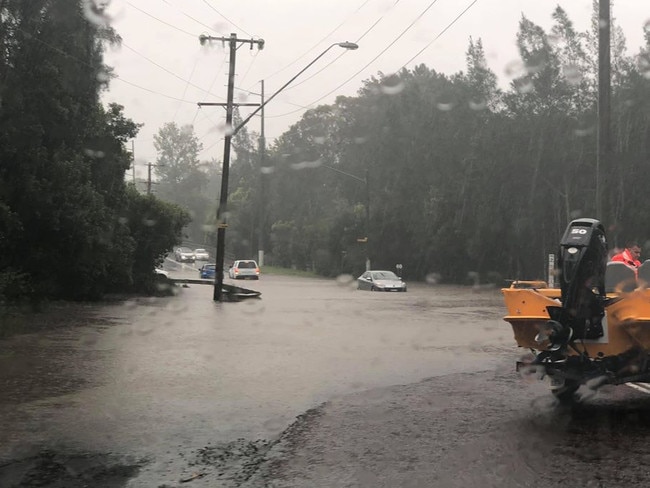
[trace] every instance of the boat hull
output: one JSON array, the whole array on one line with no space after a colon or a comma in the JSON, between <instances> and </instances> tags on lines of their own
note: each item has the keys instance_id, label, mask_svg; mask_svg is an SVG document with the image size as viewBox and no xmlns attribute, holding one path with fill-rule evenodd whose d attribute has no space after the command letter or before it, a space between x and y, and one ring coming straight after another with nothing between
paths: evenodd
<instances>
[{"instance_id":1,"label":"boat hull","mask_svg":"<svg viewBox=\"0 0 650 488\"><path fill-rule=\"evenodd\" d=\"M603 323L604 335L597 339L580 341L580 345L590 358L599 358L621 354L634 349L650 351L650 289L644 288L627 293L608 293L604 308L605 316ZM545 350L549 343L535 341L536 337L550 318L547 307L557 307L560 303L560 290L552 288L523 288L512 287L502 289L508 314L503 319L511 324L516 342L518 346L534 350ZM579 355L576 351L568 350L567 355Z\"/></svg>"}]
</instances>

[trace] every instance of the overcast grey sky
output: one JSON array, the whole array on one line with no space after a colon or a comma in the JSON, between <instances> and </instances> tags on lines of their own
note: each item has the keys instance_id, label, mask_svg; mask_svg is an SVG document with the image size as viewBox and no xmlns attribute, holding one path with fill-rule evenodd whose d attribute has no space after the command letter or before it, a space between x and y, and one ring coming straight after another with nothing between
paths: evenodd
<instances>
[{"instance_id":1,"label":"overcast grey sky","mask_svg":"<svg viewBox=\"0 0 650 488\"><path fill-rule=\"evenodd\" d=\"M464 69L466 48L470 37L482 39L490 67L496 72L505 87L509 82L506 66L519 58L514 44L521 14L548 29L552 22L551 15L556 5L563 6L579 31L588 29L593 0L324 0L319 2L310 0L111 0L110 9L111 24L123 39L122 48L106 52L106 60L120 78L113 80L104 101L124 104L127 116L144 125L135 141L136 162L141 165L156 158L152 137L164 123L192 124L204 147L201 160L222 159L225 110L219 107L197 108L197 102L224 102L227 94L228 48L220 43L202 47L197 38L202 34L227 37L234 32L241 38L265 39L263 51L242 44L236 55L236 101L259 104L260 80L264 80L267 98L333 43L344 41L357 42L360 47L355 52L334 48L266 106L266 132L269 143L296 122L307 108L333 102L337 95L354 95L364 80L380 72L387 74L422 63L440 72L450 74ZM629 53L636 54L643 42L644 27L650 20L650 2L646 0L613 0L613 15L625 33ZM249 130L259 131L259 116L248 124ZM243 117L253 109L241 108Z\"/></svg>"}]
</instances>

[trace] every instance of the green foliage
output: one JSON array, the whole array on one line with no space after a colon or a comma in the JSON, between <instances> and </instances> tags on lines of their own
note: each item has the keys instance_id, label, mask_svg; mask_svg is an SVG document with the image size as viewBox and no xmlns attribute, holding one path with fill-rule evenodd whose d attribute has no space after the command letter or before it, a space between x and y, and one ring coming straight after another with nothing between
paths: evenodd
<instances>
[{"instance_id":1,"label":"green foliage","mask_svg":"<svg viewBox=\"0 0 650 488\"><path fill-rule=\"evenodd\" d=\"M191 126L180 127L172 122L163 125L154 137L154 146L158 152L158 156L155 166L155 172L158 178L155 190L155 194L161 199L178 205L187 211L193 217L185 230L186 238L194 242L207 243L205 225L211 220L216 194L207 194L208 174L205 170L205 166L199 160L198 155L202 147Z\"/></svg>"},{"instance_id":2,"label":"green foliage","mask_svg":"<svg viewBox=\"0 0 650 488\"><path fill-rule=\"evenodd\" d=\"M601 201L597 202L596 134L597 22L590 32L577 32L565 11L558 7L552 13L554 24L549 32L522 16L516 41L521 59L508 65L513 81L509 90L502 92L487 64L482 40L469 40L466 72L447 76L422 65L390 75L379 74L366 81L356 97L339 97L334 104L311 109L275 142L267 157L273 171L268 176L269 192L265 202L268 261L278 265L314 270L323 275L343 273L361 274L368 253L373 267L393 269L397 262L403 265L406 279L430 278L461 283L503 278L544 278L546 254L554 252L569 220L583 216L600 218L610 230L612 244L631 232L642 241L650 236L650 209L646 208L645 183L650 177L647 165L650 87L650 47L640 52L637 63L625 53L623 33L613 26L613 157L598 168ZM255 217L254 206L258 180L253 173L234 181L230 234L251 235L244 230ZM366 173L370 192L369 242L357 242L365 233ZM603 215L595 215L600 203Z\"/></svg>"},{"instance_id":3,"label":"green foliage","mask_svg":"<svg viewBox=\"0 0 650 488\"><path fill-rule=\"evenodd\" d=\"M99 93L105 86L107 69L102 62L103 44L117 40L117 35L101 23L94 23L95 15L101 17L101 7L90 16L79 0L38 1L0 3L0 220L0 298L8 300L54 298L95 299L110 291L146 290L155 262L180 238L180 229L188 220L185 213L156 201L141 203L138 195L126 188L123 176L131 161L123 143L137 134L139 125L125 118L121 106L112 104L105 108L99 101ZM156 221L155 236L145 235L142 224L133 224L146 217Z\"/></svg>"}]
</instances>

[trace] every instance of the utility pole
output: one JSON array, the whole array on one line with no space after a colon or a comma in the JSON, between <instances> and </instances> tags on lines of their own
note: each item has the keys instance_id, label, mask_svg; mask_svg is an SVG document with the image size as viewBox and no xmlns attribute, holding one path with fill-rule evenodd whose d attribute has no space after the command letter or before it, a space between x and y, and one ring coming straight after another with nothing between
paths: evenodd
<instances>
[{"instance_id":1,"label":"utility pole","mask_svg":"<svg viewBox=\"0 0 650 488\"><path fill-rule=\"evenodd\" d=\"M258 266L264 266L264 232L266 220L266 207L267 203L266 192L266 154L264 109L264 80L261 80L261 127L259 144L260 160L260 197L258 231Z\"/></svg>"},{"instance_id":2,"label":"utility pole","mask_svg":"<svg viewBox=\"0 0 650 488\"><path fill-rule=\"evenodd\" d=\"M132 178L134 186L136 185L136 181L135 162L135 155L134 140L132 140Z\"/></svg>"},{"instance_id":3,"label":"utility pole","mask_svg":"<svg viewBox=\"0 0 650 488\"><path fill-rule=\"evenodd\" d=\"M608 170L610 165L610 130L611 110L610 37L611 27L610 0L599 0L599 39L598 43L599 51L598 94L598 147L596 165L596 217L603 220L602 209L600 175L601 170Z\"/></svg>"},{"instance_id":4,"label":"utility pole","mask_svg":"<svg viewBox=\"0 0 650 488\"><path fill-rule=\"evenodd\" d=\"M147 195L151 195L152 175L152 171L153 163L149 162L150 163L147 163L148 170L147 187Z\"/></svg>"},{"instance_id":5,"label":"utility pole","mask_svg":"<svg viewBox=\"0 0 650 488\"><path fill-rule=\"evenodd\" d=\"M263 48L265 40L239 39L235 33L231 33L230 38L201 35L199 39L202 45L208 41L216 40L229 43L229 67L227 101L225 106L226 110L226 134L224 142L224 152L219 203L217 210L217 235L215 281L213 295L213 301L221 301L223 284L225 249L225 231L227 226L226 218L231 141L234 131L232 126L236 51L239 44L249 43L251 47L257 43L259 50ZM220 104L208 104L212 105L222 105Z\"/></svg>"}]
</instances>

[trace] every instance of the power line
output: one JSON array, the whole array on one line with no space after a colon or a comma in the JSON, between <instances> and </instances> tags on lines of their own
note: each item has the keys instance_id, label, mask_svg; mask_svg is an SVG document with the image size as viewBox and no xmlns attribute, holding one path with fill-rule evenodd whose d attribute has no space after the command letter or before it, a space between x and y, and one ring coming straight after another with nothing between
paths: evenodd
<instances>
[{"instance_id":1,"label":"power line","mask_svg":"<svg viewBox=\"0 0 650 488\"><path fill-rule=\"evenodd\" d=\"M188 18L192 20L198 24L211 30L212 31L214 31L214 28L198 20L186 13L175 5L173 5L166 0L161 0L166 4L171 6L177 10L182 14Z\"/></svg>"},{"instance_id":2,"label":"power line","mask_svg":"<svg viewBox=\"0 0 650 488\"><path fill-rule=\"evenodd\" d=\"M96 68L85 61L75 56L70 54L63 50L37 38L33 35L19 27L14 27L19 31L28 36L33 40L64 56L73 60L87 67L94 69ZM194 104L196 102L180 99L142 86L129 81L114 73L110 73L110 80L117 80L142 90L181 102Z\"/></svg>"},{"instance_id":3,"label":"power line","mask_svg":"<svg viewBox=\"0 0 650 488\"><path fill-rule=\"evenodd\" d=\"M286 91L293 89L303 84L319 74L330 66L348 52L344 51L331 61L325 65L317 71L302 81L295 84L290 87L288 87ZM374 29L385 16L385 14L381 14L383 15L373 23L360 37L355 40L355 43L359 43L364 37ZM391 10L401 0L396 0L396 2L391 6L389 10Z\"/></svg>"},{"instance_id":4,"label":"power line","mask_svg":"<svg viewBox=\"0 0 650 488\"><path fill-rule=\"evenodd\" d=\"M189 78L184 88L182 96L184 98L187 92L187 89L190 84L190 81L198 64L199 60L197 57L193 67L192 68ZM181 104L178 104L172 120L175 121L176 118L179 110L180 110Z\"/></svg>"},{"instance_id":5,"label":"power line","mask_svg":"<svg viewBox=\"0 0 650 488\"><path fill-rule=\"evenodd\" d=\"M436 4L438 0L433 0L406 28L369 62L349 78L329 92L308 105L310 106L315 104L333 93L345 85L353 79L381 56L412 28L418 20L419 20ZM297 112L300 110L294 110L294 111L279 115L271 116L267 116L267 118L276 118L292 114Z\"/></svg>"},{"instance_id":6,"label":"power line","mask_svg":"<svg viewBox=\"0 0 650 488\"><path fill-rule=\"evenodd\" d=\"M205 91L205 89L180 76L149 58L126 44L127 43L121 42L122 45L136 54L142 57L151 63L169 74L182 81L202 91ZM224 98L213 94L209 92L205 92L218 98Z\"/></svg>"},{"instance_id":7,"label":"power line","mask_svg":"<svg viewBox=\"0 0 650 488\"><path fill-rule=\"evenodd\" d=\"M172 96L147 88L129 81L123 78L118 75L113 75L111 79L115 79L132 86L148 92L162 96L169 99L174 100L185 103L192 104L196 104L196 102L194 101L185 100Z\"/></svg>"},{"instance_id":8,"label":"power line","mask_svg":"<svg viewBox=\"0 0 650 488\"><path fill-rule=\"evenodd\" d=\"M402 69L409 63L423 52L437 40L462 17L472 6L478 2L478 0L474 0L453 20L432 40L422 49L405 63L400 69ZM317 103L345 85L366 68L380 56L398 39L403 35L404 32L394 40L391 44L360 70L341 84L317 100L307 105L311 106ZM299 111L298 109L284 114L267 116L267 118L276 118L290 115ZM420 16L415 20L417 21L437 0L434 0ZM406 29L408 30L413 24L412 24Z\"/></svg>"},{"instance_id":9,"label":"power line","mask_svg":"<svg viewBox=\"0 0 650 488\"><path fill-rule=\"evenodd\" d=\"M477 0L473 0L454 20L450 23L432 40L423 48L406 62L400 69L402 69L416 58L423 52L427 49L437 40L450 28L475 4L479 1Z\"/></svg>"},{"instance_id":10,"label":"power line","mask_svg":"<svg viewBox=\"0 0 650 488\"><path fill-rule=\"evenodd\" d=\"M304 57L324 41L328 38L350 19L356 13L367 4L371 0L365 0L354 12L325 36L313 45L306 51L288 64L276 71L269 75L265 77L265 81L275 76L289 67L293 65L298 61ZM397 4L401 0L396 0L393 6Z\"/></svg>"},{"instance_id":11,"label":"power line","mask_svg":"<svg viewBox=\"0 0 650 488\"><path fill-rule=\"evenodd\" d=\"M204 3L234 27L243 32L249 37L253 37L252 35L229 19L214 7L207 2L207 0L203 0Z\"/></svg>"},{"instance_id":12,"label":"power line","mask_svg":"<svg viewBox=\"0 0 650 488\"><path fill-rule=\"evenodd\" d=\"M127 1L126 3L135 9L153 19L178 31L193 37L196 38L196 34L186 31L174 25L164 21L158 18L136 6L131 3L132 2Z\"/></svg>"}]
</instances>

